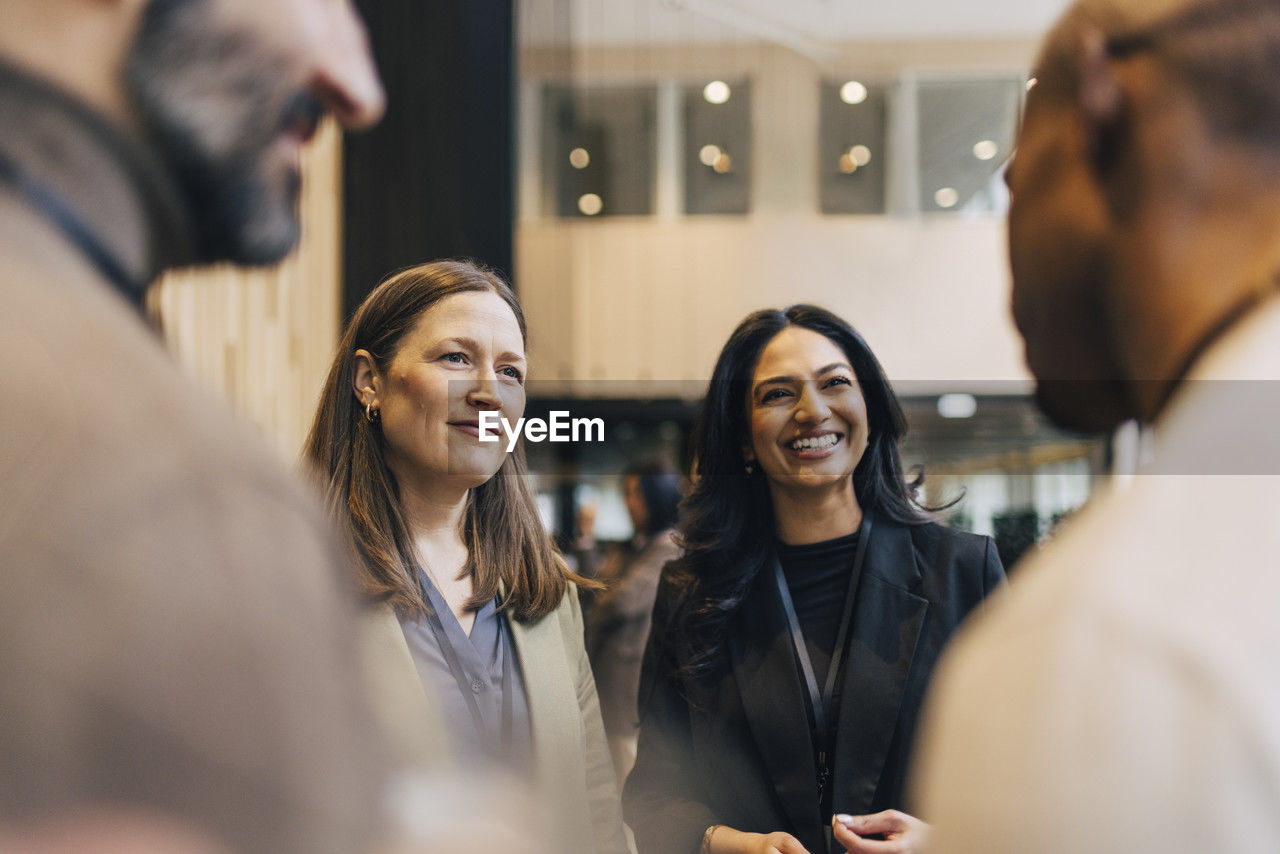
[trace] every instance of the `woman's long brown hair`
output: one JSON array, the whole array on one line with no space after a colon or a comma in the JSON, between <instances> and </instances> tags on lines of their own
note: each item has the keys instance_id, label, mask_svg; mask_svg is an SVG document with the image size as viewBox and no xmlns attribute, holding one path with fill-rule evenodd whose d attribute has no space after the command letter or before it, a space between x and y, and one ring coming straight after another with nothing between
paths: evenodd
<instances>
[{"instance_id":1,"label":"woman's long brown hair","mask_svg":"<svg viewBox=\"0 0 1280 854\"><path fill-rule=\"evenodd\" d=\"M490 291L501 297L513 310L524 339L528 339L524 315L510 287L492 271L469 262L448 260L426 263L394 273L377 286L357 310L344 333L325 384L303 455L321 479L330 512L345 533L359 572L360 588L375 600L388 602L405 615L418 616L428 609L417 581L418 555L400 503L396 480L385 462L381 423L368 421L353 392L354 353L361 348L371 353L377 370L384 375L403 338L427 310L446 297L463 292ZM570 581L590 587L596 586L570 572L542 525L528 481L523 445L508 455L497 475L469 491L463 518L463 538L468 550L474 592L466 607L474 610L497 595L500 581L505 585L502 607L517 620L532 621L553 611L563 599Z\"/></svg>"}]
</instances>

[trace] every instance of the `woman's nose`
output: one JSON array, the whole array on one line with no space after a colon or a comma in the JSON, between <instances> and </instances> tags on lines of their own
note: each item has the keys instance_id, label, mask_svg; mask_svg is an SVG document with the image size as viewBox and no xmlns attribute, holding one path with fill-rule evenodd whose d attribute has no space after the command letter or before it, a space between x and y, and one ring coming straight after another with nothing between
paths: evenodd
<instances>
[{"instance_id":1,"label":"woman's nose","mask_svg":"<svg viewBox=\"0 0 1280 854\"><path fill-rule=\"evenodd\" d=\"M477 376L467 393L467 400L470 405L478 409L501 409L501 399L498 393L496 378Z\"/></svg>"},{"instance_id":2,"label":"woman's nose","mask_svg":"<svg viewBox=\"0 0 1280 854\"><path fill-rule=\"evenodd\" d=\"M822 422L829 414L830 410L820 396L810 389L806 388L801 394L795 412L795 419L800 422L807 423Z\"/></svg>"}]
</instances>

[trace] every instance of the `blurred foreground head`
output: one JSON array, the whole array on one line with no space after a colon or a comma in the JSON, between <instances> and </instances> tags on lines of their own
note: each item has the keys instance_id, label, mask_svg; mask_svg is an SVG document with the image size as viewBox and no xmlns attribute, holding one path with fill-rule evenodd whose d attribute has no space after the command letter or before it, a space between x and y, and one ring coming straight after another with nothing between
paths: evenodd
<instances>
[{"instance_id":1,"label":"blurred foreground head","mask_svg":"<svg viewBox=\"0 0 1280 854\"><path fill-rule=\"evenodd\" d=\"M1127 419L1154 420L1195 358L1235 319L1275 289L1280 260L1280 49L1280 4L1271 0L1079 0L1052 30L1039 58L1016 153L1007 176L1012 195L1009 223L1014 318L1025 339L1027 361L1037 380L1040 403L1056 421L1081 429L1106 430Z\"/></svg>"},{"instance_id":2,"label":"blurred foreground head","mask_svg":"<svg viewBox=\"0 0 1280 854\"><path fill-rule=\"evenodd\" d=\"M346 0L152 0L146 4L126 68L126 84L141 122L169 161L191 204L203 260L228 260L251 264L278 261L295 245L300 232L296 210L300 186L299 153L327 110L349 129L375 122L383 110L383 94L358 17Z\"/></svg>"},{"instance_id":3,"label":"blurred foreground head","mask_svg":"<svg viewBox=\"0 0 1280 854\"><path fill-rule=\"evenodd\" d=\"M0 14L0 55L54 82L147 142L176 178L192 220L195 261L230 261L249 264L271 263L283 257L298 241L299 152L327 111L348 128L365 127L380 118L385 100L360 21L348 0L6 0Z\"/></svg>"}]
</instances>

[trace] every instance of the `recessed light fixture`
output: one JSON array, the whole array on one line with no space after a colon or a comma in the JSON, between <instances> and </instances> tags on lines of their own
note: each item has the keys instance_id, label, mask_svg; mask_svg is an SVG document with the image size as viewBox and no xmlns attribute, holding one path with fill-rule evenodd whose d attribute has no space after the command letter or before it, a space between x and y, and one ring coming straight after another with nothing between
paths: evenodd
<instances>
[{"instance_id":1,"label":"recessed light fixture","mask_svg":"<svg viewBox=\"0 0 1280 854\"><path fill-rule=\"evenodd\" d=\"M718 105L726 103L731 98L731 90L728 84L721 80L714 80L704 86L703 95L704 99L712 104Z\"/></svg>"},{"instance_id":2,"label":"recessed light fixture","mask_svg":"<svg viewBox=\"0 0 1280 854\"><path fill-rule=\"evenodd\" d=\"M855 80L850 80L842 85L840 92L841 100L845 103L851 105L855 105L863 103L868 98L868 88L862 83Z\"/></svg>"},{"instance_id":3,"label":"recessed light fixture","mask_svg":"<svg viewBox=\"0 0 1280 854\"><path fill-rule=\"evenodd\" d=\"M594 193L588 193L579 197L578 202L578 207L581 213L587 216L594 216L599 214L603 208L603 202L600 196Z\"/></svg>"}]
</instances>

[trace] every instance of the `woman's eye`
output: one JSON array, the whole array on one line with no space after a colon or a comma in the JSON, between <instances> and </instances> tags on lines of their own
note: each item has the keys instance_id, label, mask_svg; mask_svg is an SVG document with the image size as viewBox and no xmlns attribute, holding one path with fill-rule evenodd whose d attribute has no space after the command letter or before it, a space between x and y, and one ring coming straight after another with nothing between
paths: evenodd
<instances>
[{"instance_id":1,"label":"woman's eye","mask_svg":"<svg viewBox=\"0 0 1280 854\"><path fill-rule=\"evenodd\" d=\"M782 389L775 389L768 392L762 396L761 401L763 403L767 403L777 399L779 399L788 393Z\"/></svg>"},{"instance_id":2,"label":"woman's eye","mask_svg":"<svg viewBox=\"0 0 1280 854\"><path fill-rule=\"evenodd\" d=\"M843 385L847 386L852 384L848 378L842 376L838 376L830 379L826 385L830 387L833 385Z\"/></svg>"},{"instance_id":3,"label":"woman's eye","mask_svg":"<svg viewBox=\"0 0 1280 854\"><path fill-rule=\"evenodd\" d=\"M523 376L518 369L511 367L507 367L502 369L501 373L513 379L517 382L523 382Z\"/></svg>"},{"instance_id":4,"label":"woman's eye","mask_svg":"<svg viewBox=\"0 0 1280 854\"><path fill-rule=\"evenodd\" d=\"M466 364L466 355L459 352L452 352L444 355L441 358L446 361L455 364Z\"/></svg>"}]
</instances>

